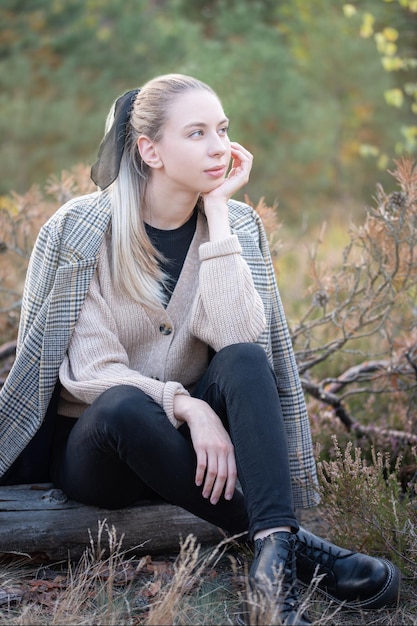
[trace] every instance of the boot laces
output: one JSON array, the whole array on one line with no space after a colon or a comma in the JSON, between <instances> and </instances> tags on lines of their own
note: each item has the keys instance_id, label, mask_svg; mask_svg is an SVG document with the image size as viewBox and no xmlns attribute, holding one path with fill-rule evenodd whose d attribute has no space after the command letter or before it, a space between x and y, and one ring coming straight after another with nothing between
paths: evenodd
<instances>
[{"instance_id":1,"label":"boot laces","mask_svg":"<svg viewBox=\"0 0 417 626\"><path fill-rule=\"evenodd\" d=\"M306 543L302 543L300 552L304 558L312 562L313 564L318 565L324 570L328 572L332 571L335 561L341 556L341 550L337 549L335 550L330 544L327 548L321 541L319 547L312 542L307 540Z\"/></svg>"}]
</instances>

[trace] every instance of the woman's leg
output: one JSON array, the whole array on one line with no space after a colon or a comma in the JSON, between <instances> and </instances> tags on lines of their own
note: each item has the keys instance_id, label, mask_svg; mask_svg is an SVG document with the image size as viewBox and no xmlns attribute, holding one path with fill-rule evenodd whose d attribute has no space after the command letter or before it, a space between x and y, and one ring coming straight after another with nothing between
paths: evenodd
<instances>
[{"instance_id":1,"label":"woman's leg","mask_svg":"<svg viewBox=\"0 0 417 626\"><path fill-rule=\"evenodd\" d=\"M242 486L249 518L249 528L251 538L259 530L277 527L289 526L296 530L298 526L293 507L287 445L281 408L274 374L263 349L255 344L237 344L225 348L214 356L206 374L202 378L193 394L206 401L222 420L230 434L235 450L239 479Z\"/></svg>"},{"instance_id":2,"label":"woman's leg","mask_svg":"<svg viewBox=\"0 0 417 626\"><path fill-rule=\"evenodd\" d=\"M286 530L276 532L277 528L289 527L295 532L299 527L294 513L286 436L275 376L263 349L256 344L237 344L225 348L215 355L206 373L193 393L206 401L222 420L230 434L235 450L238 474L244 493L249 519L249 533L252 538L261 530L268 531L268 535L255 541L255 555L249 571L249 582L252 596L249 602L243 602L239 623L270 623L271 619L290 625L307 626L311 623L301 609L296 579L296 535Z\"/></svg>"},{"instance_id":3,"label":"woman's leg","mask_svg":"<svg viewBox=\"0 0 417 626\"><path fill-rule=\"evenodd\" d=\"M232 501L221 500L215 507L202 496L202 488L195 485L196 458L192 444L187 436L172 426L162 408L143 392L132 386L118 386L105 391L83 414L66 433L61 431L61 442L57 440L52 469L53 482L67 493L73 500L108 508L118 508L155 494L232 533L245 532L249 526L243 497L237 490Z\"/></svg>"}]
</instances>

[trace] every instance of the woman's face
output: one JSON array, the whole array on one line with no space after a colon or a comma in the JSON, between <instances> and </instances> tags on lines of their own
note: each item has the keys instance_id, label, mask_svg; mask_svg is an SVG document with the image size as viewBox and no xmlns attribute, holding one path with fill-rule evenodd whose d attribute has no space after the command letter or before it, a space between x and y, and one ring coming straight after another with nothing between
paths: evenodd
<instances>
[{"instance_id":1,"label":"woman's face","mask_svg":"<svg viewBox=\"0 0 417 626\"><path fill-rule=\"evenodd\" d=\"M166 177L166 181L173 190L187 190L196 193L207 193L221 184L226 176L231 157L230 144L228 133L228 120L217 97L208 91L197 89L191 89L175 99L170 107L168 119L164 126L161 140L154 145L161 162L160 172Z\"/></svg>"}]
</instances>

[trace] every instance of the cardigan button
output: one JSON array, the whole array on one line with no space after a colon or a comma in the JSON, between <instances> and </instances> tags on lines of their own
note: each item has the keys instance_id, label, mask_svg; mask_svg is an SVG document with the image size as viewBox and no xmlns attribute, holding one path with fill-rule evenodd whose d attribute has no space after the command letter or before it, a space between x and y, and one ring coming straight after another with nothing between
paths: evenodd
<instances>
[{"instance_id":1,"label":"cardigan button","mask_svg":"<svg viewBox=\"0 0 417 626\"><path fill-rule=\"evenodd\" d=\"M161 324L159 328L161 334L166 335L170 335L172 331L172 327L168 324Z\"/></svg>"}]
</instances>

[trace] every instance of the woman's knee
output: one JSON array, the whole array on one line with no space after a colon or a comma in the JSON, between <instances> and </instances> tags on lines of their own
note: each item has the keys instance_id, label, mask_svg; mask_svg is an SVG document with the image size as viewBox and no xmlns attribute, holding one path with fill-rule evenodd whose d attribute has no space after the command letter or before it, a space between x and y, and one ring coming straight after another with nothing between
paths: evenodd
<instances>
[{"instance_id":1,"label":"woman's knee","mask_svg":"<svg viewBox=\"0 0 417 626\"><path fill-rule=\"evenodd\" d=\"M94 421L103 425L110 426L114 423L120 425L125 421L130 422L134 419L137 424L141 419L141 417L149 413L150 408L154 402L145 392L131 385L119 385L110 388L103 392L92 404L85 412L85 416Z\"/></svg>"},{"instance_id":2,"label":"woman's knee","mask_svg":"<svg viewBox=\"0 0 417 626\"><path fill-rule=\"evenodd\" d=\"M216 366L222 380L236 381L240 386L247 383L251 385L257 380L263 384L270 380L275 387L276 383L275 375L264 350L260 345L252 343L241 343L228 346L219 351L216 355Z\"/></svg>"},{"instance_id":3,"label":"woman's knee","mask_svg":"<svg viewBox=\"0 0 417 626\"><path fill-rule=\"evenodd\" d=\"M269 361L263 348L259 344L253 343L240 343L230 345L222 349L216 354L216 358L223 361L225 366L232 367L239 367L239 369L247 364L252 370L255 364L260 367L270 367Z\"/></svg>"}]
</instances>

